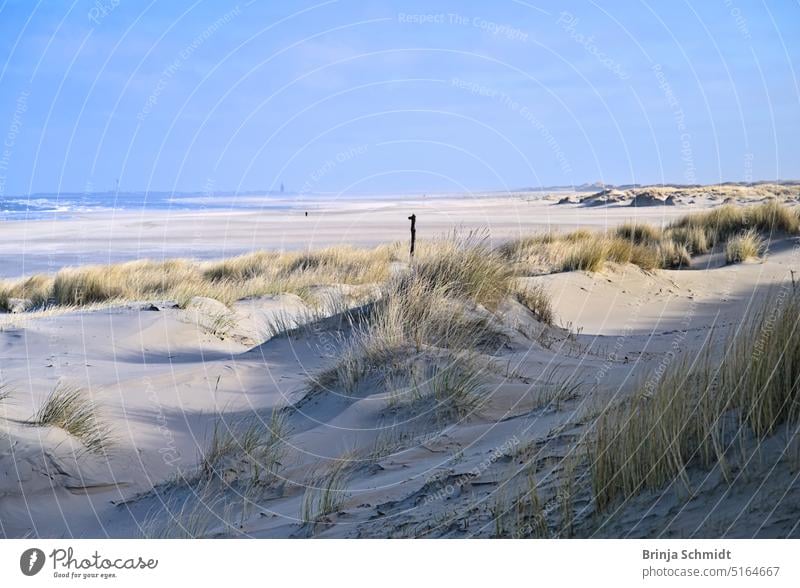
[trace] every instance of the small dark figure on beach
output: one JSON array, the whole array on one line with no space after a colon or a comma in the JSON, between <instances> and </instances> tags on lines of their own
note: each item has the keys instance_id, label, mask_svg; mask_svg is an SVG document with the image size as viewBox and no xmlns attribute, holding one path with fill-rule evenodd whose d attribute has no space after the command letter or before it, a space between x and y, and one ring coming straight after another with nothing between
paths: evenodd
<instances>
[{"instance_id":1,"label":"small dark figure on beach","mask_svg":"<svg viewBox=\"0 0 800 588\"><path fill-rule=\"evenodd\" d=\"M306 210L305 212L305 216L307 217L308 216L308 212Z\"/></svg>"}]
</instances>

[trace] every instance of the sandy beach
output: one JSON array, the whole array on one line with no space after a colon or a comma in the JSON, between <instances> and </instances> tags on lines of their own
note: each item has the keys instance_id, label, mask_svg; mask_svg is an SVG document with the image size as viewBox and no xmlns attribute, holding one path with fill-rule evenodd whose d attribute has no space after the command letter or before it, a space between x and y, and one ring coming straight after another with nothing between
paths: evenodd
<instances>
[{"instance_id":1,"label":"sandy beach","mask_svg":"<svg viewBox=\"0 0 800 588\"><path fill-rule=\"evenodd\" d=\"M315 249L332 245L346 244L358 247L369 247L408 239L408 215L417 213L420 238L434 238L454 231L487 230L491 239L498 242L532 233L573 229L581 226L604 229L635 218L660 225L684 213L686 207L672 206L632 209L627 202L598 207L557 205L558 196L547 200L542 193L522 193L503 196L490 195L411 197L347 200L323 197L305 198L302 204L288 204L281 210L262 210L256 202L250 210L128 211L85 214L73 213L66 218L4 223L0 244L9 252L0 262L0 277L14 277L41 272L52 272L69 265L116 262L142 258L165 259L180 257L215 259L259 249L278 250Z\"/></svg>"},{"instance_id":2,"label":"sandy beach","mask_svg":"<svg viewBox=\"0 0 800 588\"><path fill-rule=\"evenodd\" d=\"M0 0L0 540L0 568L7 583L175 586L298 584L335 588L443 586L686 584L797 586L800 582L796 540L800 540L800 40L800 2L360 2L152 1L29 2Z\"/></svg>"},{"instance_id":3,"label":"sandy beach","mask_svg":"<svg viewBox=\"0 0 800 588\"><path fill-rule=\"evenodd\" d=\"M6 537L156 537L179 536L320 537L490 537L501 536L622 537L798 537L795 439L788 421L760 441L747 434L730 446L729 468L690 459L674 480L616 496L608 507L597 495L595 466L584 459L607 409L646 390L653 396L669 375L699 364L705 352L722 362L725 341L747 330L746 322L768 299L767 292L790 288L798 259L796 234L765 234L765 248L758 257L731 264L722 245L692 256L690 266L668 269L608 261L593 271L516 271L513 285L545 293L551 313L515 294L468 303L447 321L476 320L466 348L429 343L392 348L361 364L357 354L368 327L359 325L383 287L366 277L353 286L313 282L314 264L301 262L313 281L294 292L254 296L223 303L201 293L182 302L167 299L111 300L75 306L49 304L0 315L3 438L0 519ZM5 224L2 244L24 243L18 256L4 256L3 274L17 276L69 264L147 258L217 259L258 249L285 251L291 268L323 246L377 247L401 241L386 267L394 277L412 275L438 254L423 248L416 270L404 260L409 211L417 213L420 243L446 241L448 231L484 230L491 238L483 257L531 235L589 229L595 238L630 220L660 229L688 214L723 209L720 200L698 198L690 205L634 207L628 202L591 206L514 198L446 199L314 208L307 218L302 212L133 214ZM90 399L102 429L80 438L65 424L34 424L53 391L68 385ZM359 366L357 380L342 379L348 357ZM764 204L756 197L746 205L728 204L726 210L753 209ZM201 265L206 277L223 268L232 276L233 266Z\"/></svg>"}]
</instances>

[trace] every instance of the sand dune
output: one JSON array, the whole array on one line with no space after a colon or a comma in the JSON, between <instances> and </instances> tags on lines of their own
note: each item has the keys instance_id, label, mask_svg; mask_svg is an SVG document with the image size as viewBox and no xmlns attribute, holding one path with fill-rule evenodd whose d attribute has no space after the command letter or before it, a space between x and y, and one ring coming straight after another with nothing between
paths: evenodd
<instances>
[{"instance_id":1,"label":"sand dune","mask_svg":"<svg viewBox=\"0 0 800 588\"><path fill-rule=\"evenodd\" d=\"M681 480L614 502L612 508L599 510L585 458L598 415L685 361L693 362L710 341L717 355L774 289L791 287L791 271L798 267L795 234L772 234L766 256L743 263L725 264L723 245L693 258L691 268L646 270L634 264L608 262L598 271L560 271L510 277L514 292L541 287L552 301L553 325L510 294L494 299L481 284L472 295L479 302L455 309L448 320L481 324L469 349L445 349L426 340L408 348L392 348L361 368L354 384L332 369L366 328L359 320L380 303L340 286L320 283L311 295L279 294L242 299L228 305L202 296L178 306L171 300L112 301L84 308L58 307L0 316L4 390L0 482L2 533L8 537L252 536L256 537L691 536L798 536L797 446L788 423L763 440L750 435L741 444L743 455L759 454L750 465L730 459L738 476L727 481L720 468L689 462ZM687 207L583 209L580 205L520 201L503 215L499 199L415 207L437 219L436 230L446 230L456 216L476 225L492 209L491 236L497 243L539 227L613 226L632 218L657 224L687 213ZM57 427L29 423L60 381L82 388L111 434L102 451L88 451L79 438ZM353 240L345 217L368 218L374 232L359 232L359 245L403 237L404 224L390 225L400 206L381 211L331 212L315 222L314 244ZM235 246L247 248L248 232L266 236L275 247L305 244L300 218L272 226L231 214L223 222L243 223L225 233L238 235ZM147 237L153 244L169 223L165 252L183 242L192 217L164 219ZM142 221L130 219L129 233L116 250L128 254L145 233ZM43 244L74 228L67 223L30 239ZM396 261L390 271L400 281L411 271L406 261ZM101 220L73 221L99 229ZM441 336L455 343L453 330Z\"/></svg>"}]
</instances>

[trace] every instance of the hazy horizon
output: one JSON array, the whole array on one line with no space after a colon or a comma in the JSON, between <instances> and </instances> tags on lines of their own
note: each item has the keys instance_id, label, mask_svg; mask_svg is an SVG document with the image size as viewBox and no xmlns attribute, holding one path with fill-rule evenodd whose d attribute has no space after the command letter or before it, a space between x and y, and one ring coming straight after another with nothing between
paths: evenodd
<instances>
[{"instance_id":1,"label":"hazy horizon","mask_svg":"<svg viewBox=\"0 0 800 588\"><path fill-rule=\"evenodd\" d=\"M53 192L44 191L27 194L2 194L1 198L21 198L44 195L69 195L154 194L163 195L216 197L235 196L282 196L374 196L385 197L397 195L417 195L422 196L474 194L512 194L518 192L541 192L576 189L586 187L599 188L600 181L587 181L570 185L524 186L511 187L503 189L488 187L467 189L462 192L418 189L402 191L371 191L359 192L351 191L346 194L320 191L302 192L286 186L284 191L255 188L228 189L216 187L212 193L201 191L166 190L155 188L144 190L130 190L125 188L76 192L69 191ZM656 184L638 183L637 187L659 186L680 188L704 186L746 184L750 185L773 184L800 184L800 179L786 178L784 179L758 179L747 181L725 180L707 184L689 184L677 182L664 182ZM607 182L602 184L606 188L625 188L634 184Z\"/></svg>"}]
</instances>

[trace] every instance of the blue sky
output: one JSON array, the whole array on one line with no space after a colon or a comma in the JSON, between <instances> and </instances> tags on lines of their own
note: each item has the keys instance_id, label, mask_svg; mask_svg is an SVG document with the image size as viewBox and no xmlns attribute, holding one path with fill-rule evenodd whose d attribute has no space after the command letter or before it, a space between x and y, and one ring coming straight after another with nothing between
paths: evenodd
<instances>
[{"instance_id":1,"label":"blue sky","mask_svg":"<svg viewBox=\"0 0 800 588\"><path fill-rule=\"evenodd\" d=\"M496 190L601 181L608 183L701 183L800 177L800 5L797 1L607 2L286 1L220 2L85 0L72 2L0 0L0 195L111 190L118 179L122 190L223 192L286 187L287 191L344 193Z\"/></svg>"}]
</instances>

